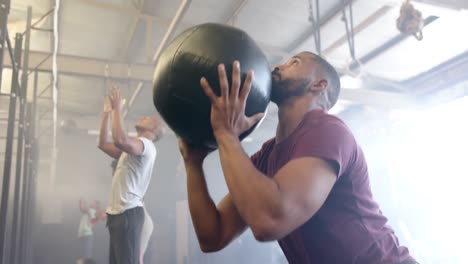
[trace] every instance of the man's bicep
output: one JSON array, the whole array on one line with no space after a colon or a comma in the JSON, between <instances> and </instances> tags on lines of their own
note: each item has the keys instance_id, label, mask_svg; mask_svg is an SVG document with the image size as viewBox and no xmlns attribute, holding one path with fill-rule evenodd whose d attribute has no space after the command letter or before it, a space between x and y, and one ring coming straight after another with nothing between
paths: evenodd
<instances>
[{"instance_id":1,"label":"man's bicep","mask_svg":"<svg viewBox=\"0 0 468 264\"><path fill-rule=\"evenodd\" d=\"M335 169L330 163L322 159L313 157L306 157L293 160L286 164L274 177L279 187L281 194L281 216L278 226L281 226L281 231L287 234L302 225L308 220L321 208L331 191L337 179L337 175Z\"/></svg>"},{"instance_id":2,"label":"man's bicep","mask_svg":"<svg viewBox=\"0 0 468 264\"><path fill-rule=\"evenodd\" d=\"M107 154L115 159L118 159L120 156L122 152L119 148L118 148L112 143L106 143L104 144L99 146L100 149Z\"/></svg>"},{"instance_id":3,"label":"man's bicep","mask_svg":"<svg viewBox=\"0 0 468 264\"><path fill-rule=\"evenodd\" d=\"M220 226L221 230L220 231L220 247L223 248L245 231L247 226L246 224L240 215L232 200L231 196L228 194L220 202L217 207L219 212L221 225Z\"/></svg>"},{"instance_id":4,"label":"man's bicep","mask_svg":"<svg viewBox=\"0 0 468 264\"><path fill-rule=\"evenodd\" d=\"M145 146L143 141L139 138L129 137L127 137L125 141L117 145L118 148L122 151L132 155L141 155L143 154L145 150Z\"/></svg>"}]
</instances>

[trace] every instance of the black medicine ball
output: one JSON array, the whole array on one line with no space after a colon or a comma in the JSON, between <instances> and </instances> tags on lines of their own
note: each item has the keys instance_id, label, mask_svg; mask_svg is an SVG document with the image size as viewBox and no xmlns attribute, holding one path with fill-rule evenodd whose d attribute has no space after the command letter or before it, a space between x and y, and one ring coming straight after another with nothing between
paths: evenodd
<instances>
[{"instance_id":1,"label":"black medicine ball","mask_svg":"<svg viewBox=\"0 0 468 264\"><path fill-rule=\"evenodd\" d=\"M219 81L217 69L218 64L224 63L229 81L231 84L232 62L236 60L240 61L242 84L250 68L254 70L254 77L250 93L247 99L245 114L249 116L265 111L270 100L271 84L271 70L265 56L257 45L246 33L239 29L229 26L210 23L193 27L178 35L163 51L156 65L153 81L153 101L156 108L165 121L175 133L190 143L211 148L217 148L210 122L210 115L211 103L201 88L200 81L202 76L206 77L216 95L220 95ZM240 139L244 138L253 131L258 124L251 129L241 135Z\"/></svg>"}]
</instances>

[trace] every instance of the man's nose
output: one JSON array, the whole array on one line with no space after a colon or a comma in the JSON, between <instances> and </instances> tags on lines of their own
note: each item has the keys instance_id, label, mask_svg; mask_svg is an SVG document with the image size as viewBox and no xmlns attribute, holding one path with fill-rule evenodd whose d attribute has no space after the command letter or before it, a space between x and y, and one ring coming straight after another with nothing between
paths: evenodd
<instances>
[{"instance_id":1,"label":"man's nose","mask_svg":"<svg viewBox=\"0 0 468 264\"><path fill-rule=\"evenodd\" d=\"M282 63L284 64L278 64L274 65L274 70L278 70L279 71L283 70L285 68L286 64Z\"/></svg>"}]
</instances>

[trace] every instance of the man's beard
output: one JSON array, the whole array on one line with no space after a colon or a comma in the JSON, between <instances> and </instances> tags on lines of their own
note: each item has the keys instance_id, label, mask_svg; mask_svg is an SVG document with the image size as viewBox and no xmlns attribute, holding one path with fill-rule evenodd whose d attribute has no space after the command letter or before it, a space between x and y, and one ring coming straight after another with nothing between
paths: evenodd
<instances>
[{"instance_id":1,"label":"man's beard","mask_svg":"<svg viewBox=\"0 0 468 264\"><path fill-rule=\"evenodd\" d=\"M294 80L290 79L284 80L281 77L280 73L276 72L271 73L277 77L272 79L271 101L279 106L288 99L292 97L301 96L305 94L310 83L310 80L306 79L302 79Z\"/></svg>"}]
</instances>

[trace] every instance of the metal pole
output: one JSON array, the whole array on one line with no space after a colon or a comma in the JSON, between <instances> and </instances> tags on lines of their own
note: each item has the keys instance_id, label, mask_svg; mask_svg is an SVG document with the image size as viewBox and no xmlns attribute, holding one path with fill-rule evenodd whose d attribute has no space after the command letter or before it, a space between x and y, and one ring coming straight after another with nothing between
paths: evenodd
<instances>
[{"instance_id":1,"label":"metal pole","mask_svg":"<svg viewBox=\"0 0 468 264\"><path fill-rule=\"evenodd\" d=\"M29 249L32 242L31 236L32 228L32 224L34 224L34 220L35 213L31 204L30 199L34 200L35 195L33 193L35 185L35 177L37 170L37 158L36 133L36 120L37 116L36 112L37 106L38 80L38 72L36 69L34 77L33 100L32 104L28 103L27 110L27 116L29 121L29 125L27 131L27 140L30 141L26 143L28 147L26 149L28 158L27 161L27 171L25 168L24 173L23 192L22 205L20 233L20 244L19 248L21 249L19 256L19 264L27 263L26 261L30 255Z\"/></svg>"},{"instance_id":2,"label":"metal pole","mask_svg":"<svg viewBox=\"0 0 468 264\"><path fill-rule=\"evenodd\" d=\"M186 10L188 10L191 0L183 0L176 13L172 20L166 33L158 48L153 57L153 63L157 61L159 57L176 28L176 27L181 20L185 14Z\"/></svg>"},{"instance_id":3,"label":"metal pole","mask_svg":"<svg viewBox=\"0 0 468 264\"><path fill-rule=\"evenodd\" d=\"M32 165L28 179L28 191L27 193L29 197L26 201L27 201L26 209L28 213L29 217L27 218L27 222L25 236L26 241L25 245L27 261L24 263L32 263L32 248L33 244L32 241L35 241L34 232L34 228L37 224L37 218L36 210L37 202L36 204L37 190L37 178L39 162L40 150L39 144L39 140L35 131L37 130L31 130L32 134L32 149L31 147L32 155Z\"/></svg>"},{"instance_id":4,"label":"metal pole","mask_svg":"<svg viewBox=\"0 0 468 264\"><path fill-rule=\"evenodd\" d=\"M19 262L20 256L24 254L24 241L23 239L24 227L27 221L27 213L25 209L26 201L28 194L27 189L29 182L29 178L28 178L31 165L31 122L32 104L27 102L26 107L25 144L24 151L24 158L23 165L21 195L20 204L19 208L21 213L20 214L19 223L17 228L18 230L18 245L18 254L16 257L17 263L22 263L24 262Z\"/></svg>"},{"instance_id":5,"label":"metal pole","mask_svg":"<svg viewBox=\"0 0 468 264\"><path fill-rule=\"evenodd\" d=\"M25 180L22 176L23 147L25 132L25 108L27 100L28 74L28 67L29 55L28 57L30 42L30 26L32 19L32 8L29 6L27 10L27 15L23 57L21 87L21 92L19 98L20 106L19 115L17 147L16 168L16 175L14 195L13 208L12 236L11 249L11 254L10 263L16 263L18 250L18 233L19 211L21 186L21 182ZM28 160L24 159L25 166Z\"/></svg>"},{"instance_id":6,"label":"metal pole","mask_svg":"<svg viewBox=\"0 0 468 264\"><path fill-rule=\"evenodd\" d=\"M31 150L33 139L32 140L33 133L33 129L32 122L33 118L32 113L32 104L27 102L26 121L27 124L25 132L26 135L25 140L25 151L24 162L22 192L21 207L21 215L19 228L18 259L17 257L18 263L23 264L26 251L26 246L28 242L26 238L26 234L28 219L31 217L27 207L28 203L28 199L30 199L30 190L29 186L31 183L32 157L32 148Z\"/></svg>"},{"instance_id":7,"label":"metal pole","mask_svg":"<svg viewBox=\"0 0 468 264\"><path fill-rule=\"evenodd\" d=\"M0 263L5 264L6 254L6 231L9 191L11 172L12 152L16 109L16 96L20 93L18 85L18 73L19 63L21 59L22 37L21 33L16 33L15 43L14 58L10 58L16 64L13 68L12 79L12 83L9 106L9 118L7 130L7 137L5 150L4 171L0 209L0 250L2 258Z\"/></svg>"},{"instance_id":8,"label":"metal pole","mask_svg":"<svg viewBox=\"0 0 468 264\"><path fill-rule=\"evenodd\" d=\"M35 128L37 113L37 107L38 89L38 71L36 68L34 78L33 94L32 99L33 102L32 105L32 113L33 115L31 116L32 120L31 125ZM35 129L33 132L33 135L35 135Z\"/></svg>"},{"instance_id":9,"label":"metal pole","mask_svg":"<svg viewBox=\"0 0 468 264\"><path fill-rule=\"evenodd\" d=\"M32 148L33 162L31 173L30 172L28 183L28 197L27 202L26 209L28 213L27 223L25 231L25 253L26 261L21 263L32 263L32 257L33 241L36 241L35 237L34 228L37 224L37 218L36 210L37 202L36 204L37 190L37 178L39 158L40 149L39 148L39 142L36 136L33 140Z\"/></svg>"},{"instance_id":10,"label":"metal pole","mask_svg":"<svg viewBox=\"0 0 468 264\"><path fill-rule=\"evenodd\" d=\"M53 13L54 9L54 7L48 11L37 20L33 23L29 23L27 24L31 26L29 27L34 29L36 25L46 18L48 16ZM26 28L26 31L22 33L25 34L26 34L27 30Z\"/></svg>"},{"instance_id":11,"label":"metal pole","mask_svg":"<svg viewBox=\"0 0 468 264\"><path fill-rule=\"evenodd\" d=\"M3 68L3 64L4 58L3 60L4 52L4 48L6 36L7 24L8 16L10 8L10 0L0 0L0 89L1 91L2 76Z\"/></svg>"}]
</instances>

